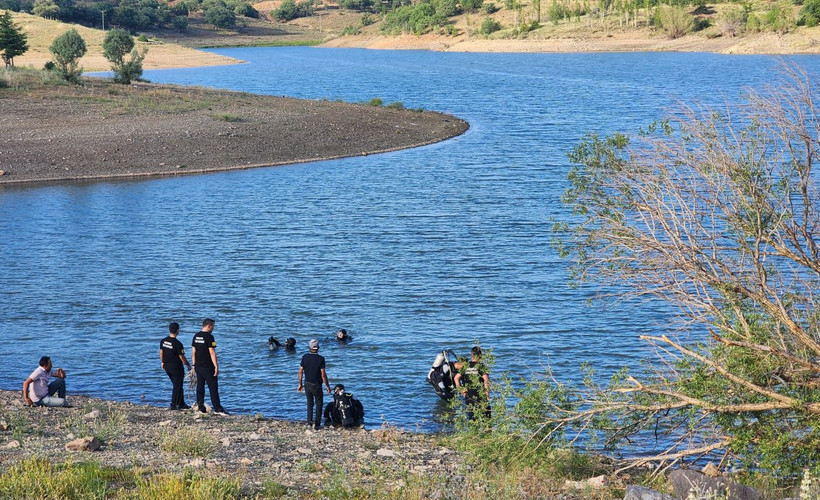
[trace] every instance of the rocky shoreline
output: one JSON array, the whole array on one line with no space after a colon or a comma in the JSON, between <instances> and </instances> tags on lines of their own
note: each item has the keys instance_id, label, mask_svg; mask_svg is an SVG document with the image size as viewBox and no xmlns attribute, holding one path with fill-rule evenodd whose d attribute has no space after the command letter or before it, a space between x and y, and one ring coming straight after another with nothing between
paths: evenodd
<instances>
[{"instance_id":1,"label":"rocky shoreline","mask_svg":"<svg viewBox=\"0 0 820 500\"><path fill-rule=\"evenodd\" d=\"M388 491L401 488L406 473L419 475L442 474L451 478L455 487L466 466L454 451L438 444L437 436L411 433L386 426L378 429L309 429L305 423L266 419L260 415L240 415L222 416L190 410L177 411L126 402L115 402L68 394L72 408L26 407L19 391L0 391L0 463L4 469L27 458L40 458L55 463L93 461L103 466L121 469L139 468L152 471L178 473L190 468L204 475L239 479L245 492L251 493L270 480L288 489L288 497L314 494L335 477L350 477L360 481L372 481ZM68 443L85 437L95 437L101 446L97 450L67 451ZM184 444L190 440L198 441L198 446Z\"/></svg>"},{"instance_id":2,"label":"rocky shoreline","mask_svg":"<svg viewBox=\"0 0 820 500\"><path fill-rule=\"evenodd\" d=\"M0 185L37 182L77 181L202 173L288 164L379 153L432 144L464 133L470 127L464 120L438 112L400 109L331 101L313 101L208 89L152 84L119 85L102 79L86 79L81 86L48 86L16 88L16 81L0 89L0 128L7 132L0 139Z\"/></svg>"}]
</instances>

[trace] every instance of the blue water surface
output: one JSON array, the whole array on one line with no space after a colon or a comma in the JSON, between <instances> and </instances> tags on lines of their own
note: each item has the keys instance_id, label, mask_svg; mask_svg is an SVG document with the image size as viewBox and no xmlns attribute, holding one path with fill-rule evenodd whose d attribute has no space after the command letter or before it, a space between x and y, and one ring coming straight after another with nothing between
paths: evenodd
<instances>
[{"instance_id":1,"label":"blue water surface","mask_svg":"<svg viewBox=\"0 0 820 500\"><path fill-rule=\"evenodd\" d=\"M605 375L625 364L634 366L652 354L636 339L639 334L670 333L669 312L661 304L589 304L595 289L568 287L567 265L550 245L552 219L568 215L559 198L567 186L568 152L588 132L636 132L680 103L715 105L738 102L744 88L758 88L776 81L780 60L765 56L730 56L692 53L532 54L479 54L308 48L217 49L212 51L248 62L231 66L145 72L150 81L216 87L312 99L367 101L372 98L451 113L469 121L471 129L463 136L435 145L392 153L324 162L176 178L0 189L0 320L4 348L0 351L0 388L18 389L44 353L69 372L69 390L106 398L164 405L170 398L170 383L159 367L158 344L171 320L182 324L181 341L188 346L203 317L215 317L223 402L229 411L293 419L304 419L304 396L296 393L299 354L268 352L267 336L296 337L301 355L310 337L324 339L343 326L355 337L349 346L322 341L331 383L342 382L364 402L369 427L385 421L412 429L438 430L441 406L424 378L436 351L449 347L465 355L476 340L493 351L497 361L493 377L504 371L525 377L550 365L559 378L575 378L580 362L589 361ZM820 65L820 57L791 57L813 73Z\"/></svg>"}]
</instances>

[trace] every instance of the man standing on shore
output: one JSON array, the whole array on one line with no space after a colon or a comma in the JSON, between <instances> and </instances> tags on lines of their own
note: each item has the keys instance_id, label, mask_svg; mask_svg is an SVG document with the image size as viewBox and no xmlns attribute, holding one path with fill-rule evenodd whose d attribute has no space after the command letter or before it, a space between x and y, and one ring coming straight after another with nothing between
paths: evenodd
<instances>
[{"instance_id":1,"label":"man standing on shore","mask_svg":"<svg viewBox=\"0 0 820 500\"><path fill-rule=\"evenodd\" d=\"M162 367L172 382L172 397L170 407L171 410L183 410L191 408L186 403L184 398L183 385L184 374L183 363L188 370L192 369L184 353L184 348L181 342L177 338L179 327L178 323L172 322L169 326L169 335L161 340L159 354Z\"/></svg>"},{"instance_id":2,"label":"man standing on shore","mask_svg":"<svg viewBox=\"0 0 820 500\"><path fill-rule=\"evenodd\" d=\"M205 413L204 399L205 385L207 383L214 414L228 415L220 403L218 388L218 379L219 371L215 340L212 334L215 323L214 319L206 318L202 324L202 330L194 336L192 343L193 351L192 358L197 378L196 391L196 402L200 412Z\"/></svg>"},{"instance_id":3,"label":"man standing on shore","mask_svg":"<svg viewBox=\"0 0 820 500\"><path fill-rule=\"evenodd\" d=\"M65 398L66 394L65 372L60 367L54 373L55 381L49 382L52 375L52 360L47 356L42 356L39 362L39 365L24 382L22 390L25 403L29 406L70 407Z\"/></svg>"},{"instance_id":4,"label":"man standing on shore","mask_svg":"<svg viewBox=\"0 0 820 500\"><path fill-rule=\"evenodd\" d=\"M318 354L319 346L318 340L314 339L309 341L309 348L310 352L303 355L300 365L298 376L298 386L297 391L301 393L304 388L307 400L307 421L309 426L313 426L316 431L321 427L321 417L323 406L323 394L321 388L322 382L326 387L327 393L330 394L331 392L325 369L325 361L324 357ZM303 374L304 376L304 386L303 383Z\"/></svg>"}]
</instances>

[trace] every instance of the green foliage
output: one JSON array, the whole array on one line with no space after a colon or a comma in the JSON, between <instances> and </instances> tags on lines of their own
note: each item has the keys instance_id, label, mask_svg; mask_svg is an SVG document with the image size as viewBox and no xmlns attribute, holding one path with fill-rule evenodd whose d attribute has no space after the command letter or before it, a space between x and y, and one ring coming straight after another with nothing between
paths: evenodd
<instances>
[{"instance_id":1,"label":"green foliage","mask_svg":"<svg viewBox=\"0 0 820 500\"><path fill-rule=\"evenodd\" d=\"M668 7L659 9L659 17L660 25L665 31L669 37L673 39L682 37L693 30L694 24L694 19L690 13L685 9L680 7Z\"/></svg>"},{"instance_id":2,"label":"green foliage","mask_svg":"<svg viewBox=\"0 0 820 500\"><path fill-rule=\"evenodd\" d=\"M571 17L572 13L563 3L553 2L550 6L547 13L549 21L553 23L553 25L557 26L560 20L564 19L564 18L568 19Z\"/></svg>"},{"instance_id":3,"label":"green foliage","mask_svg":"<svg viewBox=\"0 0 820 500\"><path fill-rule=\"evenodd\" d=\"M362 15L361 21L361 25L364 26L369 26L376 23L377 21L374 17L367 13L366 13Z\"/></svg>"},{"instance_id":4,"label":"green foliage","mask_svg":"<svg viewBox=\"0 0 820 500\"><path fill-rule=\"evenodd\" d=\"M74 83L79 83L82 72L82 68L78 66L79 59L86 53L86 47L85 42L76 29L72 28L58 36L51 45L49 49L52 54L59 73L66 81Z\"/></svg>"},{"instance_id":5,"label":"green foliage","mask_svg":"<svg viewBox=\"0 0 820 500\"><path fill-rule=\"evenodd\" d=\"M208 434L194 429L183 429L173 433L163 432L159 440L159 447L164 451L179 456L206 457L210 455L216 447L215 439Z\"/></svg>"},{"instance_id":6,"label":"green foliage","mask_svg":"<svg viewBox=\"0 0 820 500\"><path fill-rule=\"evenodd\" d=\"M490 15L498 11L500 9L492 2L487 2L489 3L484 3L481 8L481 12L487 15Z\"/></svg>"},{"instance_id":7,"label":"green foliage","mask_svg":"<svg viewBox=\"0 0 820 500\"><path fill-rule=\"evenodd\" d=\"M189 21L187 16L178 16L173 18L172 25L179 31L183 31L188 29L189 25Z\"/></svg>"},{"instance_id":8,"label":"green foliage","mask_svg":"<svg viewBox=\"0 0 820 500\"><path fill-rule=\"evenodd\" d=\"M415 7L408 5L399 8L387 14L380 30L388 35L396 35L407 32L417 35L421 35L436 30L442 33L455 34L455 29L444 14L450 12L455 4L454 0L425 0L418 3Z\"/></svg>"},{"instance_id":9,"label":"green foliage","mask_svg":"<svg viewBox=\"0 0 820 500\"><path fill-rule=\"evenodd\" d=\"M745 28L748 18L748 14L743 8L735 8L733 9L729 9L720 16L718 17L716 25L720 34L721 35L731 37L741 33Z\"/></svg>"},{"instance_id":10,"label":"green foliage","mask_svg":"<svg viewBox=\"0 0 820 500\"><path fill-rule=\"evenodd\" d=\"M359 12L372 12L375 8L375 4L374 0L340 0L338 5L342 8Z\"/></svg>"},{"instance_id":11,"label":"green foliage","mask_svg":"<svg viewBox=\"0 0 820 500\"><path fill-rule=\"evenodd\" d=\"M203 4L205 18L207 22L220 29L226 29L234 27L236 22L236 15L233 10L229 9L226 3L220 0L212 0L206 4Z\"/></svg>"},{"instance_id":12,"label":"green foliage","mask_svg":"<svg viewBox=\"0 0 820 500\"><path fill-rule=\"evenodd\" d=\"M206 477L197 474L190 470L186 470L182 475L170 474L160 474L137 479L135 492L121 492L123 498L137 500L173 500L182 498L196 500L229 499L236 499L240 497L240 485L238 479L230 479Z\"/></svg>"},{"instance_id":13,"label":"green foliage","mask_svg":"<svg viewBox=\"0 0 820 500\"><path fill-rule=\"evenodd\" d=\"M134 47L134 41L132 36L124 30L116 28L107 32L103 42L103 55L112 65L112 69L114 73L114 81L118 83L128 84L132 81L140 78L143 72L142 63L147 52L147 48L140 53ZM130 59L126 61L125 56L130 53Z\"/></svg>"},{"instance_id":14,"label":"green foliage","mask_svg":"<svg viewBox=\"0 0 820 500\"><path fill-rule=\"evenodd\" d=\"M359 27L357 26L351 25L347 25L341 32L341 36L356 35L360 33L361 31Z\"/></svg>"},{"instance_id":15,"label":"green foliage","mask_svg":"<svg viewBox=\"0 0 820 500\"><path fill-rule=\"evenodd\" d=\"M401 110L405 109L405 107L402 102L397 101L393 102L392 102L385 106L385 107L390 109Z\"/></svg>"},{"instance_id":16,"label":"green foliage","mask_svg":"<svg viewBox=\"0 0 820 500\"><path fill-rule=\"evenodd\" d=\"M248 2L242 1L235 4L234 11L236 15L245 17L250 18L258 19L260 15L258 11Z\"/></svg>"},{"instance_id":17,"label":"green foliage","mask_svg":"<svg viewBox=\"0 0 820 500\"><path fill-rule=\"evenodd\" d=\"M367 103L368 105L376 107L382 107L383 105L383 100L380 98L375 97L370 99Z\"/></svg>"},{"instance_id":18,"label":"green foliage","mask_svg":"<svg viewBox=\"0 0 820 500\"><path fill-rule=\"evenodd\" d=\"M313 3L309 0L304 0L297 3L292 0L285 0L280 7L271 12L271 15L278 21L284 22L303 17L308 17L313 15Z\"/></svg>"},{"instance_id":19,"label":"green foliage","mask_svg":"<svg viewBox=\"0 0 820 500\"><path fill-rule=\"evenodd\" d=\"M486 17L482 22L479 33L486 36L491 34L502 29L501 23L490 17Z\"/></svg>"},{"instance_id":20,"label":"green foliage","mask_svg":"<svg viewBox=\"0 0 820 500\"><path fill-rule=\"evenodd\" d=\"M48 461L36 459L27 459L6 469L0 476L0 498L28 499L35 500L50 498L85 500L90 499L106 499L107 484L99 467L92 464L73 464L69 462L60 467L53 466Z\"/></svg>"},{"instance_id":21,"label":"green foliage","mask_svg":"<svg viewBox=\"0 0 820 500\"><path fill-rule=\"evenodd\" d=\"M785 34L794 29L797 23L796 19L794 18L793 11L790 5L784 1L773 6L764 18L764 25L770 30L780 34Z\"/></svg>"},{"instance_id":22,"label":"green foliage","mask_svg":"<svg viewBox=\"0 0 820 500\"><path fill-rule=\"evenodd\" d=\"M810 15L817 19L820 19L820 0L805 0L800 10L801 16Z\"/></svg>"},{"instance_id":23,"label":"green foliage","mask_svg":"<svg viewBox=\"0 0 820 500\"><path fill-rule=\"evenodd\" d=\"M48 19L56 19L60 9L54 1L55 0L35 0L33 10L34 15Z\"/></svg>"},{"instance_id":24,"label":"green foliage","mask_svg":"<svg viewBox=\"0 0 820 500\"><path fill-rule=\"evenodd\" d=\"M484 0L461 0L460 3L461 9L465 10L463 11L473 12L477 11L482 8L484 4Z\"/></svg>"},{"instance_id":25,"label":"green foliage","mask_svg":"<svg viewBox=\"0 0 820 500\"><path fill-rule=\"evenodd\" d=\"M0 51L6 67L14 67L13 63L14 57L24 54L28 49L27 36L18 25L13 22L10 11L7 10L0 18Z\"/></svg>"},{"instance_id":26,"label":"green foliage","mask_svg":"<svg viewBox=\"0 0 820 500\"><path fill-rule=\"evenodd\" d=\"M815 84L796 69L786 69L790 73L763 94L751 94L747 101L722 113L686 111L651 127L632 142L623 136L589 136L568 156L573 164L563 201L572 208L574 219L556 227L562 241L557 246L560 254L573 257L572 276L580 282L593 278L621 298L651 296L674 306L689 330L680 334L687 342L660 335L642 337L660 354L634 376L621 372L607 384L599 386L589 380L567 392L573 405L584 404L579 426L601 440L601 446L626 453L631 445L645 449L657 439L700 444L720 457L726 452L733 464L787 478L820 461L820 388L817 384L818 318L815 290L820 286L820 276L814 270L817 259L795 257L815 245L813 236L792 237L794 228L820 225L820 211L813 194L820 186L812 166L817 161L818 150L793 148L817 130L802 117L816 114ZM790 240L788 251L780 244ZM687 453L685 444L676 451ZM559 422L555 416L544 421Z\"/></svg>"},{"instance_id":27,"label":"green foliage","mask_svg":"<svg viewBox=\"0 0 820 500\"><path fill-rule=\"evenodd\" d=\"M760 18L754 14L750 13L747 18L746 29L750 33L760 33L762 25Z\"/></svg>"}]
</instances>

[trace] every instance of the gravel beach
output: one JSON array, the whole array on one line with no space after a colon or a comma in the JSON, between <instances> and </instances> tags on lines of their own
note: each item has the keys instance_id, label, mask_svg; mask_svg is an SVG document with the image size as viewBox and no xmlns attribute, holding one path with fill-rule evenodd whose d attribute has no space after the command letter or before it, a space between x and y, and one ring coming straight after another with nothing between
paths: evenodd
<instances>
[{"instance_id":1,"label":"gravel beach","mask_svg":"<svg viewBox=\"0 0 820 500\"><path fill-rule=\"evenodd\" d=\"M457 485L463 463L454 451L439 445L435 436L407 432L389 427L374 429L343 429L323 428L315 432L302 423L267 419L259 415L205 415L193 410L177 411L136 404L115 402L68 394L72 408L26 407L19 391L0 391L0 469L4 469L27 458L40 458L59 464L69 460L76 462L92 460L105 467L130 468L176 473L192 468L203 475L240 479L244 491L251 492L267 481L273 481L287 488L289 497L312 495L333 477L346 476L361 481L377 481L388 490L400 487L406 472L422 476L431 474L448 476ZM66 444L83 437L96 437L102 447L94 451L67 451ZM174 448L174 443L183 443L196 435L200 445Z\"/></svg>"},{"instance_id":2,"label":"gravel beach","mask_svg":"<svg viewBox=\"0 0 820 500\"><path fill-rule=\"evenodd\" d=\"M438 112L397 109L339 102L303 100L207 89L143 83L120 85L98 79L87 79L82 86L39 87L18 89L13 82L6 88L0 88L0 129L5 131L0 140L0 184L89 180L200 173L278 165L378 153L431 144L462 134L469 128L465 121Z\"/></svg>"}]
</instances>

